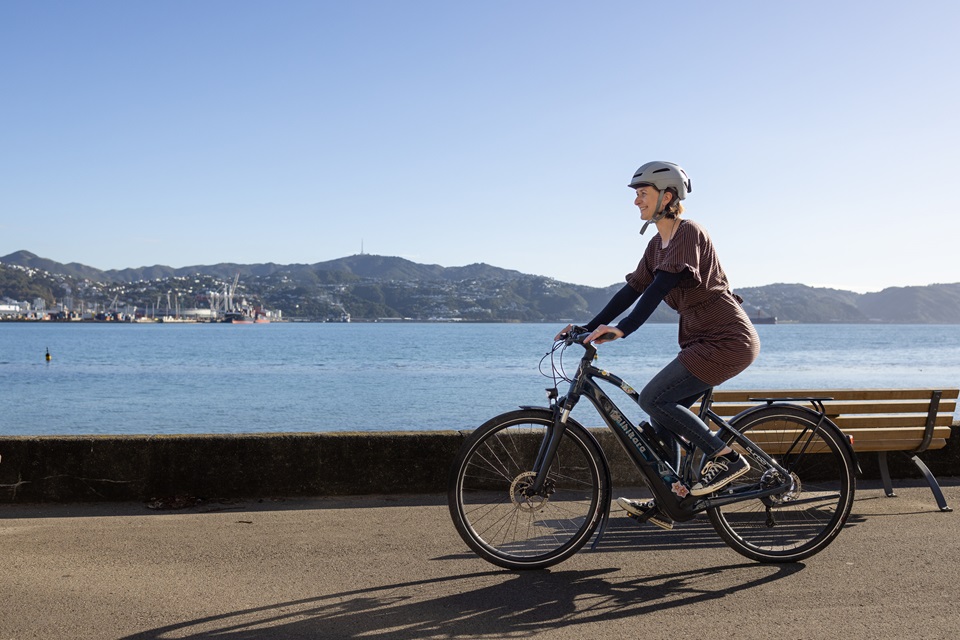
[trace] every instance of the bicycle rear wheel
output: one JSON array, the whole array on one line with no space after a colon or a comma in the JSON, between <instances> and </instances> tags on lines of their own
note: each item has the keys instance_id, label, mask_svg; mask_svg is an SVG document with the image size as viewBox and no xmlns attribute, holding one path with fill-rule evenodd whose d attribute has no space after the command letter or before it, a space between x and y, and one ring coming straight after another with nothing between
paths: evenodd
<instances>
[{"instance_id":1,"label":"bicycle rear wheel","mask_svg":"<svg viewBox=\"0 0 960 640\"><path fill-rule=\"evenodd\" d=\"M803 407L773 405L745 415L731 424L780 463L791 474L794 486L784 494L726 505L707 510L715 529L728 545L746 557L763 562L796 562L821 551L839 534L851 510L855 489L855 464L843 435L832 423L818 425L820 415ZM760 485L768 480L762 476L766 470L752 460L752 469L725 490L729 492L748 485Z\"/></svg>"},{"instance_id":2,"label":"bicycle rear wheel","mask_svg":"<svg viewBox=\"0 0 960 640\"><path fill-rule=\"evenodd\" d=\"M605 461L593 438L576 422L569 419L541 495L525 496L524 491L535 479L533 468L539 449L554 425L551 411L532 409L510 412L492 419L476 430L465 442L451 469L448 487L448 502L452 519L461 537L479 556L496 565L511 569L539 569L561 562L576 553L592 536L603 515L603 499L607 497Z\"/></svg>"}]
</instances>

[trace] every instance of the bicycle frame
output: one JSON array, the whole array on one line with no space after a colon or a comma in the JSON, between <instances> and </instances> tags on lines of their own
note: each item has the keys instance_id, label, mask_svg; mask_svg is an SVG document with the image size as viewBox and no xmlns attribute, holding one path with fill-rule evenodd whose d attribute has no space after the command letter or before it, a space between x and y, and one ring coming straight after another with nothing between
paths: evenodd
<instances>
[{"instance_id":1,"label":"bicycle frame","mask_svg":"<svg viewBox=\"0 0 960 640\"><path fill-rule=\"evenodd\" d=\"M597 351L593 345L587 345L567 395L558 399L551 405L554 412L554 424L542 442L533 471L538 475L528 490L532 495L542 491L547 474L562 437L568 416L582 396L588 399L614 434L655 495L658 507L675 521L685 521L710 508L741 501L762 498L784 493L794 487L790 473L745 436L737 431L709 408L710 392L705 393L700 416L714 421L724 435L728 435L742 447L751 458L767 469L774 469L781 481L766 487L757 486L736 489L719 496L696 497L689 494L688 487L693 477L693 462L697 448L691 444L676 440L683 450L677 457L677 466L671 464L652 427L646 422L636 425L627 418L599 385L597 379L602 380L620 389L635 403L639 404L639 394L620 377L592 366Z\"/></svg>"}]
</instances>

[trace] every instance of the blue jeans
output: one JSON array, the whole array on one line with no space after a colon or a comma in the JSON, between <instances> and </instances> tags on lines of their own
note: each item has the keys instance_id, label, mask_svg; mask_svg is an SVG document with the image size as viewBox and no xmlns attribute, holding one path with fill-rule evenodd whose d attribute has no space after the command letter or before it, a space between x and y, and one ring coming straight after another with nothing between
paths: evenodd
<instances>
[{"instance_id":1,"label":"blue jeans","mask_svg":"<svg viewBox=\"0 0 960 640\"><path fill-rule=\"evenodd\" d=\"M640 406L650 417L654 427L658 430L665 429L672 434L684 437L698 447L710 458L727 446L720 438L713 434L707 426L690 408L700 395L712 386L704 382L689 372L678 359L674 359L647 384L640 394Z\"/></svg>"}]
</instances>

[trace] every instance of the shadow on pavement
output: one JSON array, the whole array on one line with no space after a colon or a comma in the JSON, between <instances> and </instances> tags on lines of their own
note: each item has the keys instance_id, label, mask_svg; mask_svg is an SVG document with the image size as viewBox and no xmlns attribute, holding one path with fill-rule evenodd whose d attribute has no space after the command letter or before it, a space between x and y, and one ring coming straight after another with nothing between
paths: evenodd
<instances>
[{"instance_id":1,"label":"shadow on pavement","mask_svg":"<svg viewBox=\"0 0 960 640\"><path fill-rule=\"evenodd\" d=\"M653 576L620 576L618 570L518 572L492 571L420 581L391 584L259 607L172 625L126 637L130 640L159 640L171 638L216 638L234 640L289 638L377 638L406 639L466 637L493 638L533 636L556 629L639 616L650 612L685 608L789 577L805 569L803 564L771 565L750 563L710 567Z\"/></svg>"}]
</instances>

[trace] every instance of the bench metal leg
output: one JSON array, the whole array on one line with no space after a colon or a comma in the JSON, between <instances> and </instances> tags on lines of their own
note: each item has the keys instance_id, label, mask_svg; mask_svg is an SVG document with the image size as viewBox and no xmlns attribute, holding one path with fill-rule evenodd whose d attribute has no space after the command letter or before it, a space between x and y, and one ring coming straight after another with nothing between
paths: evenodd
<instances>
[{"instance_id":1,"label":"bench metal leg","mask_svg":"<svg viewBox=\"0 0 960 640\"><path fill-rule=\"evenodd\" d=\"M946 504L945 497L939 484L932 472L918 456L905 454L909 457L923 475L927 482L937 502L939 509L944 512L950 512L954 510ZM887 452L878 452L879 464L879 468L885 493L889 497L896 497L896 493L894 492L888 466L887 456Z\"/></svg>"},{"instance_id":2,"label":"bench metal leg","mask_svg":"<svg viewBox=\"0 0 960 640\"><path fill-rule=\"evenodd\" d=\"M897 497L893 489L889 471L886 451L882 451L878 453L879 463L879 468L885 493L888 497Z\"/></svg>"},{"instance_id":3,"label":"bench metal leg","mask_svg":"<svg viewBox=\"0 0 960 640\"><path fill-rule=\"evenodd\" d=\"M948 512L953 511L947 504L940 486L934 475L924 463L920 459L918 455L913 455L911 459L925 477L933 493L941 511Z\"/></svg>"}]
</instances>

